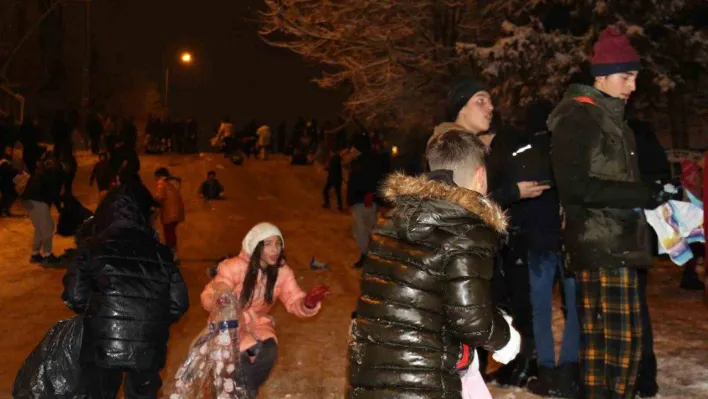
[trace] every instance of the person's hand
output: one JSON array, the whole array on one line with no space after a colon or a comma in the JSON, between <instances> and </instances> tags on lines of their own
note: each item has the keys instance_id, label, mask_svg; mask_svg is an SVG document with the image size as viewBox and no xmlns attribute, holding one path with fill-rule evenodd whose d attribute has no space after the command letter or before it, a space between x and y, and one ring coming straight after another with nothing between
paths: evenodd
<instances>
[{"instance_id":1,"label":"person's hand","mask_svg":"<svg viewBox=\"0 0 708 399\"><path fill-rule=\"evenodd\" d=\"M218 308L224 308L231 304L231 300L229 296L226 294L220 294L216 300L217 309Z\"/></svg>"},{"instance_id":2,"label":"person's hand","mask_svg":"<svg viewBox=\"0 0 708 399\"><path fill-rule=\"evenodd\" d=\"M551 187L547 185L541 185L537 182L533 181L525 181L517 183L521 199L526 199L535 198L539 196L546 190L550 189Z\"/></svg>"},{"instance_id":3,"label":"person's hand","mask_svg":"<svg viewBox=\"0 0 708 399\"><path fill-rule=\"evenodd\" d=\"M330 293L329 287L326 285L319 285L311 290L304 299L304 303L307 308L312 309L316 308L319 303L323 301L325 297L329 295Z\"/></svg>"}]
</instances>

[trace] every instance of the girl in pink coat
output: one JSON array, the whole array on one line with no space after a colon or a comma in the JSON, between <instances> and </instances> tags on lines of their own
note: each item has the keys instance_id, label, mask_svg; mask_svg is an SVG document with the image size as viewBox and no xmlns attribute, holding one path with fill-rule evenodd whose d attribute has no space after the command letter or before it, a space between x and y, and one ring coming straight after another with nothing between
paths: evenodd
<instances>
[{"instance_id":1,"label":"girl in pink coat","mask_svg":"<svg viewBox=\"0 0 708 399\"><path fill-rule=\"evenodd\" d=\"M240 327L239 336L241 363L247 388L252 397L256 396L259 388L266 380L276 360L278 351L273 318L268 314L276 300L280 300L289 312L299 317L311 317L318 313L322 301L329 292L327 286L318 286L307 294L299 287L292 270L285 262L283 236L277 227L269 223L260 223L251 229L244 239L242 245L242 251L239 256L224 261L218 265L217 274L205 288L201 295L202 306L209 312L213 310L217 300L213 287L219 283L226 284L240 300L243 311L244 324Z\"/></svg>"}]
</instances>

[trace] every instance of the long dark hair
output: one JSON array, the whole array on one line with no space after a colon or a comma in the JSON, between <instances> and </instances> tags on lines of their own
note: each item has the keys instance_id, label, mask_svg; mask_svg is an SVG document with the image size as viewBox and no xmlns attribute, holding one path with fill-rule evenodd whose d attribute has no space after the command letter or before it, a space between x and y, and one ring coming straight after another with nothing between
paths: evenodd
<instances>
[{"instance_id":1,"label":"long dark hair","mask_svg":"<svg viewBox=\"0 0 708 399\"><path fill-rule=\"evenodd\" d=\"M260 268L260 263L265 241L261 241L256 246L250 258L240 297L241 307L245 309L251 304L253 298L255 286L257 282ZM279 268L285 263L285 256L284 251L282 248L278 259L274 265L267 265L264 271L267 279L266 281L265 300L268 304L272 304L274 287L278 277Z\"/></svg>"}]
</instances>

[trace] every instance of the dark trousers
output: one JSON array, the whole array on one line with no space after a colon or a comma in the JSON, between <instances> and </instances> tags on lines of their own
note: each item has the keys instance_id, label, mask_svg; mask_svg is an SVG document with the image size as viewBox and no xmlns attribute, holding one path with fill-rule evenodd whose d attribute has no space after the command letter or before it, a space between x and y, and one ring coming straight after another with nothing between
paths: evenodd
<instances>
[{"instance_id":1,"label":"dark trousers","mask_svg":"<svg viewBox=\"0 0 708 399\"><path fill-rule=\"evenodd\" d=\"M87 365L84 369L86 373L87 389L87 394L90 399L116 399L125 374L125 388L124 386L125 399L157 399L159 390L162 384L161 378L159 374L159 370L132 370L110 369L101 368L94 365Z\"/></svg>"},{"instance_id":2,"label":"dark trousers","mask_svg":"<svg viewBox=\"0 0 708 399\"><path fill-rule=\"evenodd\" d=\"M330 180L328 179L323 189L323 205L329 208L330 202L330 197L329 193L332 188L334 189L337 201L337 205L339 210L343 209L342 205L341 190L342 183L340 179L338 182L337 180Z\"/></svg>"},{"instance_id":3,"label":"dark trousers","mask_svg":"<svg viewBox=\"0 0 708 399\"><path fill-rule=\"evenodd\" d=\"M637 273L638 281L639 297L641 309L642 339L641 359L636 384L638 390L644 393L657 391L657 362L654 350L653 330L648 306L647 297L648 269L638 269Z\"/></svg>"},{"instance_id":4,"label":"dark trousers","mask_svg":"<svg viewBox=\"0 0 708 399\"><path fill-rule=\"evenodd\" d=\"M258 343L254 346L245 351L240 354L240 362L246 386L250 397L255 398L260 387L267 379L273 367L278 356L278 348L275 340L271 338Z\"/></svg>"},{"instance_id":5,"label":"dark trousers","mask_svg":"<svg viewBox=\"0 0 708 399\"><path fill-rule=\"evenodd\" d=\"M0 193L0 212L4 212L7 211L8 213L12 205L16 200L17 196L14 190L7 190Z\"/></svg>"},{"instance_id":6,"label":"dark trousers","mask_svg":"<svg viewBox=\"0 0 708 399\"><path fill-rule=\"evenodd\" d=\"M532 357L534 340L532 315L533 311L530 299L530 282L528 260L528 246L524 235L512 233L509 238L509 243L501 251L502 260L500 274L494 277L499 281L494 283L495 290L499 288L504 298L498 298L498 304L508 309L512 316L514 326L521 335L523 344L522 353Z\"/></svg>"},{"instance_id":7,"label":"dark trousers","mask_svg":"<svg viewBox=\"0 0 708 399\"><path fill-rule=\"evenodd\" d=\"M177 249L177 239L176 230L178 222L163 224L163 230L165 245L172 249Z\"/></svg>"}]
</instances>

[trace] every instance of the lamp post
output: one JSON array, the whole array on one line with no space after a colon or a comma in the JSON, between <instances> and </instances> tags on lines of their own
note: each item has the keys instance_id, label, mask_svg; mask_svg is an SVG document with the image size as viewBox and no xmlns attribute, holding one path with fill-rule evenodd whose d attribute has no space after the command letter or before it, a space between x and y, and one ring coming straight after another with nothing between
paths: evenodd
<instances>
[{"instance_id":1,"label":"lamp post","mask_svg":"<svg viewBox=\"0 0 708 399\"><path fill-rule=\"evenodd\" d=\"M168 65L165 70L165 96L164 105L167 113L169 116L169 105L170 83L170 70ZM180 54L179 61L182 65L191 65L193 61L193 55L189 52L185 51Z\"/></svg>"}]
</instances>

